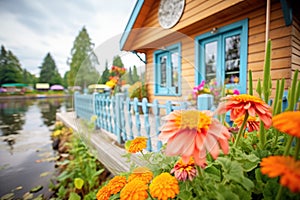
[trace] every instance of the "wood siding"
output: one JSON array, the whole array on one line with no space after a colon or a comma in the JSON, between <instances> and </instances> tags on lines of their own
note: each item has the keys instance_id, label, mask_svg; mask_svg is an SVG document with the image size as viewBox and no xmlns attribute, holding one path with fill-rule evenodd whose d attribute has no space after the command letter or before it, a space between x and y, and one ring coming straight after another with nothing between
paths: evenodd
<instances>
[{"instance_id":1,"label":"wood siding","mask_svg":"<svg viewBox=\"0 0 300 200\"><path fill-rule=\"evenodd\" d=\"M300 21L299 19L294 17L292 27L292 54L291 63L292 71L298 70L300 71ZM298 78L300 78L300 72L299 74ZM293 77L293 74L292 75Z\"/></svg>"},{"instance_id":2,"label":"wood siding","mask_svg":"<svg viewBox=\"0 0 300 200\"><path fill-rule=\"evenodd\" d=\"M253 79L255 88L259 78L262 79L263 73L265 42L266 6L265 1L254 0L250 1L220 1L198 1L186 0L186 4L183 16L178 24L170 30L160 29L157 16L159 1L155 1L148 13L148 15L141 27L157 27L140 31L135 40L132 49L141 51L146 53L147 62L146 71L150 102L154 99L165 100L184 101L191 92L194 86L195 72L195 48L194 41L195 37L210 31L214 27L222 27L241 20L248 18L249 27L248 28L248 60L247 67L253 71ZM300 58L299 21L294 22L292 26L286 26L284 20L283 14L280 2L272 0L270 20L270 38L272 41L272 61L271 65L272 87L276 87L276 79L282 78L286 78L286 86L289 86L292 74L291 69L300 69ZM154 96L154 82L153 53L155 50L181 42L182 56L182 97L158 96ZM194 21L196 17L199 21ZM219 8L223 5L223 9ZM228 2L231 2L230 7Z\"/></svg>"}]
</instances>

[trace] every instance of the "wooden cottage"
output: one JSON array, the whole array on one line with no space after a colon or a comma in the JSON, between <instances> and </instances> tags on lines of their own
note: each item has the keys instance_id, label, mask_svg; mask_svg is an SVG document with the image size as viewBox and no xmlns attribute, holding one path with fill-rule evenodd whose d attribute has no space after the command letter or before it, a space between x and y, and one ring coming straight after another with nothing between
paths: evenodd
<instances>
[{"instance_id":1,"label":"wooden cottage","mask_svg":"<svg viewBox=\"0 0 300 200\"><path fill-rule=\"evenodd\" d=\"M263 77L264 54L266 37L272 40L272 53L271 74L274 89L276 79L285 78L287 88L290 84L294 70L300 69L300 8L297 1L281 0L181 0L137 0L136 4L120 41L121 50L144 53L146 58L146 78L150 102L154 99L163 100L178 100L178 97L184 97L192 92L192 88L203 80L209 81L214 78L221 84L239 89L243 93L247 92L248 71L252 69L254 86L255 88L259 78Z\"/></svg>"}]
</instances>

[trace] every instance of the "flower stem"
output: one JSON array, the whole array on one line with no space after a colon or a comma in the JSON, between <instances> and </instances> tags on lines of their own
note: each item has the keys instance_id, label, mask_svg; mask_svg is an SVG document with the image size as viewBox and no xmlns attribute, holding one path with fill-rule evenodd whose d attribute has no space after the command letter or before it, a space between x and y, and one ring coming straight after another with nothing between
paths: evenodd
<instances>
[{"instance_id":1,"label":"flower stem","mask_svg":"<svg viewBox=\"0 0 300 200\"><path fill-rule=\"evenodd\" d=\"M247 111L244 117L244 119L240 128L238 132L237 137L233 146L236 147L241 136L242 135L244 134L245 130L244 128L246 124L247 120L249 116L248 112Z\"/></svg>"},{"instance_id":2,"label":"flower stem","mask_svg":"<svg viewBox=\"0 0 300 200\"><path fill-rule=\"evenodd\" d=\"M294 159L297 160L298 160L298 158L300 147L300 139L298 138L295 140L297 141L295 150Z\"/></svg>"},{"instance_id":3,"label":"flower stem","mask_svg":"<svg viewBox=\"0 0 300 200\"><path fill-rule=\"evenodd\" d=\"M284 186L280 185L278 192L276 196L276 199L274 200L281 200L282 190L283 192L283 187Z\"/></svg>"},{"instance_id":4,"label":"flower stem","mask_svg":"<svg viewBox=\"0 0 300 200\"><path fill-rule=\"evenodd\" d=\"M147 192L151 200L154 200L149 191L147 189Z\"/></svg>"},{"instance_id":5,"label":"flower stem","mask_svg":"<svg viewBox=\"0 0 300 200\"><path fill-rule=\"evenodd\" d=\"M294 138L294 136L290 136L287 142L283 156L287 156L289 153L290 148L293 140Z\"/></svg>"},{"instance_id":6,"label":"flower stem","mask_svg":"<svg viewBox=\"0 0 300 200\"><path fill-rule=\"evenodd\" d=\"M261 119L260 121L260 125L259 130L260 142L259 140L260 146L261 147L259 148L264 149L265 144L266 142L266 138L264 125Z\"/></svg>"}]
</instances>

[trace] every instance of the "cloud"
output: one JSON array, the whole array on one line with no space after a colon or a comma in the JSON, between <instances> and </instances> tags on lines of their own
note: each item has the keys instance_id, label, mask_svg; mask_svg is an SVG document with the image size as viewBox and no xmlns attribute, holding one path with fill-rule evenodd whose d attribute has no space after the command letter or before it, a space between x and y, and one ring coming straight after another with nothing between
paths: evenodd
<instances>
[{"instance_id":1,"label":"cloud","mask_svg":"<svg viewBox=\"0 0 300 200\"><path fill-rule=\"evenodd\" d=\"M32 73L38 75L40 70L38 67L42 64L44 58L49 51L51 53L62 76L70 68L67 64L67 59L71 56L70 52L74 41L80 30L85 26L95 47L99 46L117 35L120 35L124 30L135 3L133 0L88 0L90 1L76 0L71 1L65 0L41 0L37 1L19 0L0 0L0 24L1 28L0 35L0 43L13 52L19 59L23 67Z\"/></svg>"}]
</instances>

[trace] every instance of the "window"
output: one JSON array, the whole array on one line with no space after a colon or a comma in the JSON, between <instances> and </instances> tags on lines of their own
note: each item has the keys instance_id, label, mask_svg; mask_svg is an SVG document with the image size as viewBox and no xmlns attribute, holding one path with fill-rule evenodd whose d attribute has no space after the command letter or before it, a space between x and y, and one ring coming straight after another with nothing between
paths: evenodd
<instances>
[{"instance_id":1,"label":"window","mask_svg":"<svg viewBox=\"0 0 300 200\"><path fill-rule=\"evenodd\" d=\"M154 70L155 68L154 85L155 95L159 95L176 96L181 95L181 48L180 44L176 44L166 48L165 50L159 50L154 52Z\"/></svg>"},{"instance_id":2,"label":"window","mask_svg":"<svg viewBox=\"0 0 300 200\"><path fill-rule=\"evenodd\" d=\"M195 83L199 85L202 80L209 81L215 79L220 84L225 84L227 88L234 88L238 89L242 93L246 93L247 64L248 35L248 20L246 19L235 23L218 29L215 33L206 33L197 37L196 38L196 64Z\"/></svg>"}]
</instances>

